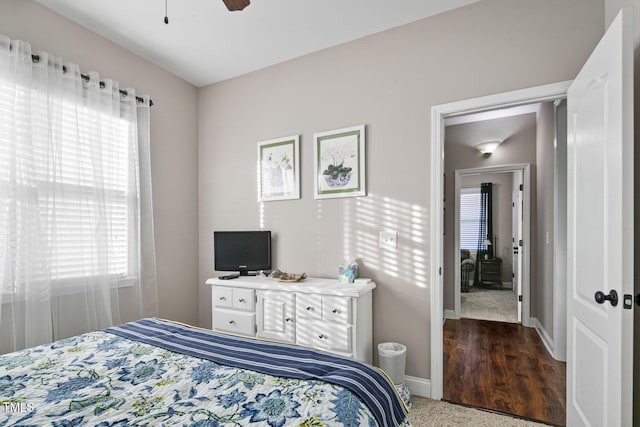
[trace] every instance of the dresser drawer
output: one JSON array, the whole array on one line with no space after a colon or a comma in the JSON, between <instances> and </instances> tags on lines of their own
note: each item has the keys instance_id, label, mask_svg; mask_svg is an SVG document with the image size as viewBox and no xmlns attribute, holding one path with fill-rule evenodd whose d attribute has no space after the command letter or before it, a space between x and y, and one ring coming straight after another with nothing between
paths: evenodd
<instances>
[{"instance_id":1,"label":"dresser drawer","mask_svg":"<svg viewBox=\"0 0 640 427\"><path fill-rule=\"evenodd\" d=\"M254 289L234 288L233 287L232 292L233 303L232 305L233 309L249 311L254 311L255 305Z\"/></svg>"},{"instance_id":2,"label":"dresser drawer","mask_svg":"<svg viewBox=\"0 0 640 427\"><path fill-rule=\"evenodd\" d=\"M322 299L322 318L327 321L341 323L351 324L351 298L347 297L336 297L324 296Z\"/></svg>"},{"instance_id":3,"label":"dresser drawer","mask_svg":"<svg viewBox=\"0 0 640 427\"><path fill-rule=\"evenodd\" d=\"M299 319L296 328L296 343L301 345L323 349L334 352L349 353L352 351L352 327L348 325L338 324L328 324L325 322L306 319Z\"/></svg>"},{"instance_id":4,"label":"dresser drawer","mask_svg":"<svg viewBox=\"0 0 640 427\"><path fill-rule=\"evenodd\" d=\"M318 319L318 320L322 318L322 297L319 295L309 294L305 294L298 293L296 296L296 318L314 319Z\"/></svg>"},{"instance_id":5,"label":"dresser drawer","mask_svg":"<svg viewBox=\"0 0 640 427\"><path fill-rule=\"evenodd\" d=\"M255 336L255 313L250 313L240 312L221 309L214 309L213 314L213 327L217 330L231 332L238 334L250 336Z\"/></svg>"},{"instance_id":6,"label":"dresser drawer","mask_svg":"<svg viewBox=\"0 0 640 427\"><path fill-rule=\"evenodd\" d=\"M212 300L213 306L223 308L232 308L236 310L250 311L254 311L255 307L254 289L238 288L219 286L214 286L212 294Z\"/></svg>"},{"instance_id":7,"label":"dresser drawer","mask_svg":"<svg viewBox=\"0 0 640 427\"><path fill-rule=\"evenodd\" d=\"M212 302L214 307L231 308L233 303L232 294L232 288L226 287L222 287L214 286L212 293Z\"/></svg>"}]
</instances>

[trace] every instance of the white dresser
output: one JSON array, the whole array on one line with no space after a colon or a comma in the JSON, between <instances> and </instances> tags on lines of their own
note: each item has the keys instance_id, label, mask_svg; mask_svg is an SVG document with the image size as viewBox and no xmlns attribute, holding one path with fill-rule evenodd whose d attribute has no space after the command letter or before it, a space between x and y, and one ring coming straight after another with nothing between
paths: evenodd
<instances>
[{"instance_id":1,"label":"white dresser","mask_svg":"<svg viewBox=\"0 0 640 427\"><path fill-rule=\"evenodd\" d=\"M250 276L230 280L210 279L205 282L212 286L212 325L215 330L297 344L325 350L372 363L372 291L376 285L372 282L364 283L342 284L333 279L308 278L301 282L293 283L280 283L266 277Z\"/></svg>"}]
</instances>

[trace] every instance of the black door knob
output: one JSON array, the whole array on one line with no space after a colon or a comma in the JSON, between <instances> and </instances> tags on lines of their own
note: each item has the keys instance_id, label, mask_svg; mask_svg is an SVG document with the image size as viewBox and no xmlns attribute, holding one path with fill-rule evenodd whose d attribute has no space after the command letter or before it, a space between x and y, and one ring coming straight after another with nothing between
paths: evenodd
<instances>
[{"instance_id":1,"label":"black door knob","mask_svg":"<svg viewBox=\"0 0 640 427\"><path fill-rule=\"evenodd\" d=\"M608 296L603 293L604 292L598 291L595 294L595 300L598 304L602 304L606 301L610 302L613 307L617 306L618 302L618 295L616 291L615 290L611 290Z\"/></svg>"}]
</instances>

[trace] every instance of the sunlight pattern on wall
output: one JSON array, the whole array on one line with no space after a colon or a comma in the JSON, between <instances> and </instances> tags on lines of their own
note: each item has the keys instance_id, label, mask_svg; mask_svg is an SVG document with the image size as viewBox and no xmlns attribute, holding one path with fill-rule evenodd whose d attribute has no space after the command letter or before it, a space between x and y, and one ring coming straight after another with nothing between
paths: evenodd
<instances>
[{"instance_id":1,"label":"sunlight pattern on wall","mask_svg":"<svg viewBox=\"0 0 640 427\"><path fill-rule=\"evenodd\" d=\"M263 201L259 201L258 206L259 204L258 213L258 222L260 230L265 228L265 204ZM258 178L256 181L256 194L259 195L261 190L260 185L260 181ZM260 172L260 163L259 158L256 163L256 176L259 176Z\"/></svg>"},{"instance_id":2,"label":"sunlight pattern on wall","mask_svg":"<svg viewBox=\"0 0 640 427\"><path fill-rule=\"evenodd\" d=\"M363 262L367 268L414 283L421 288L427 288L429 272L426 246L427 242L426 227L428 226L426 208L388 197L379 196L375 194L370 194L366 197L355 198L345 203L344 239L344 260L352 260L357 256L359 261ZM398 231L397 249L380 248L379 239L379 233L384 230Z\"/></svg>"},{"instance_id":3,"label":"sunlight pattern on wall","mask_svg":"<svg viewBox=\"0 0 640 427\"><path fill-rule=\"evenodd\" d=\"M265 209L264 202L259 202L259 225L260 229L264 229L265 227Z\"/></svg>"}]
</instances>

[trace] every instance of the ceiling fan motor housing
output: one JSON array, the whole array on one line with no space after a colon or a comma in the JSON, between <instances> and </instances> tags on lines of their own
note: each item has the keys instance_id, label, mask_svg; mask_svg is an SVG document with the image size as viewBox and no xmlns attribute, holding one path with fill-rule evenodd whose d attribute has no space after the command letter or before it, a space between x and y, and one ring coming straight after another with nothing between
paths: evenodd
<instances>
[{"instance_id":1,"label":"ceiling fan motor housing","mask_svg":"<svg viewBox=\"0 0 640 427\"><path fill-rule=\"evenodd\" d=\"M223 0L225 4L229 11L240 11L250 4L250 0Z\"/></svg>"}]
</instances>

